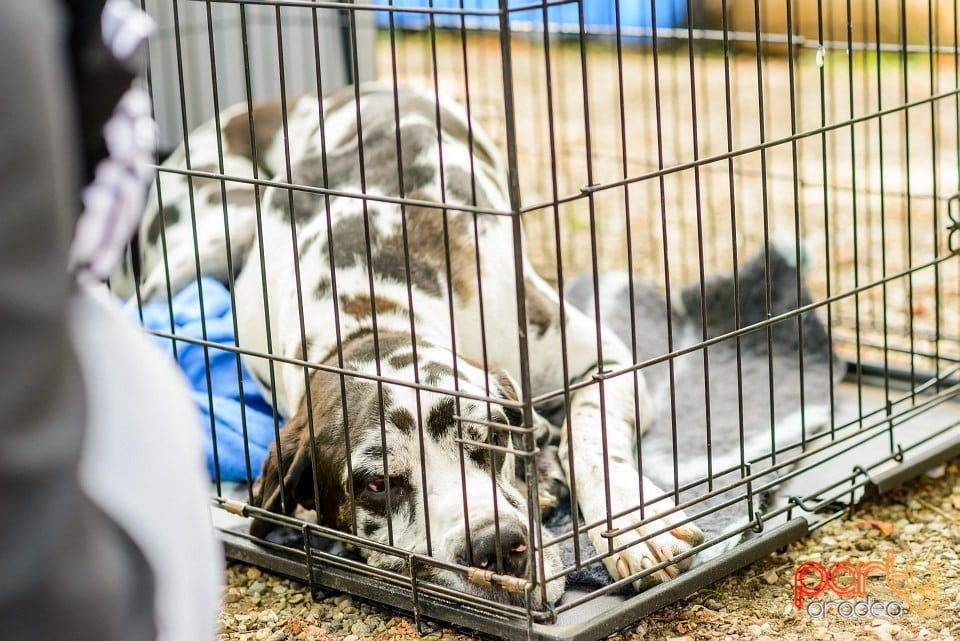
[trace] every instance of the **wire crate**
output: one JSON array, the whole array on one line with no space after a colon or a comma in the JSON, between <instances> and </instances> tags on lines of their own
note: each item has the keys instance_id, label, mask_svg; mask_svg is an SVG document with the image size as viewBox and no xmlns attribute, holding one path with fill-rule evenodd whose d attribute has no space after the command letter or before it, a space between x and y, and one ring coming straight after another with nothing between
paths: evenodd
<instances>
[{"instance_id":1,"label":"wire crate","mask_svg":"<svg viewBox=\"0 0 960 641\"><path fill-rule=\"evenodd\" d=\"M308 582L314 591L341 590L411 614L513 639L598 639L847 514L867 494L881 493L960 453L960 53L957 2L944 1L380 1L375 4L307 0L151 0L143 5L160 23L147 74L166 151L132 265L142 321L172 350L194 382L207 443L215 515L230 557ZM417 322L410 308L426 288L417 278L440 284L432 294L465 360L489 382L502 367L516 381L514 398L448 386L418 369ZM255 287L263 303L240 298L245 261L278 262L263 220L313 204L330 263L262 268ZM379 225L402 225L402 246L391 269L392 305L408 314L413 371L406 379L390 369L377 318ZM319 357L310 336L327 337L358 299L329 294L337 261L366 269L365 297L376 356L364 370L343 353L351 337L336 335L334 351ZM382 460L372 482L351 437L341 433L342 469L319 463L329 421L358 420L349 389L378 390L365 416L376 429L365 453ZM438 462L426 454L442 436L427 424L430 404L449 396L461 478L438 488ZM440 182L413 194L417 167L405 153L403 122L418 108ZM706 536L625 572L614 572L624 553L693 525ZM356 140L358 184L330 182L343 141L324 135L324 126L343 126ZM458 496L459 556L442 553L438 493ZM482 319L468 333L453 327L455 289L465 277ZM485 491L493 498L493 520L483 537L469 522L471 492ZM363 256L339 248L338 216L357 215ZM407 455L420 460L398 460L393 398L408 399ZM477 491L470 460L505 461L523 477L514 490L503 490L502 463L487 463ZM452 171L443 155L466 149L466 193L446 187ZM295 311L287 328L249 331L281 301ZM312 410L311 380L334 380L330 414ZM578 398L596 394L594 431L572 426ZM311 220L291 214L287 244L300 257ZM388 495L383 526L368 515L367 492ZM400 532L403 505L418 505L413 541ZM393 168L398 183L388 194L364 177ZM527 269L564 297L545 307ZM297 159L311 155L324 174L304 181ZM340 302L324 325L315 298ZM627 406L613 406L617 385L633 386ZM206 251L224 253L229 268L211 268ZM559 458L563 475L530 474ZM285 436L286 423L300 421L301 444ZM387 467L410 465L414 479L391 475ZM499 244L483 240L488 229L507 229ZM604 360L603 351L624 349L624 362ZM278 115L265 117L257 105L274 100ZM606 509L598 519L584 514L585 502ZM467 406L487 406L486 417L467 417ZM247 164L237 165L230 149L245 148ZM483 281L483 269L497 269L500 280ZM476 266L458 273L464 251ZM246 224L248 244L230 240ZM504 315L517 331L497 333Z\"/></svg>"}]
</instances>

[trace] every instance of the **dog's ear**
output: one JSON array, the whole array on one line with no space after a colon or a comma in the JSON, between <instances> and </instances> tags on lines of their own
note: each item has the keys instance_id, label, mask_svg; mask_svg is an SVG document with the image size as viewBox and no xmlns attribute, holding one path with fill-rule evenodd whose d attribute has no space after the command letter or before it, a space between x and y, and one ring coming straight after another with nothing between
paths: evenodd
<instances>
[{"instance_id":1,"label":"dog's ear","mask_svg":"<svg viewBox=\"0 0 960 641\"><path fill-rule=\"evenodd\" d=\"M559 428L548 421L538 412L534 409L533 416L533 423L535 440L538 447L558 442L560 434ZM507 372L498 368L491 368L490 374L496 384L496 394L502 398L509 400L516 401L520 398L519 386ZM523 422L521 409L512 407L503 407L509 423L514 426L522 426Z\"/></svg>"},{"instance_id":2,"label":"dog's ear","mask_svg":"<svg viewBox=\"0 0 960 641\"><path fill-rule=\"evenodd\" d=\"M313 507L313 478L309 440L305 412L301 411L296 414L280 432L279 447L277 440L272 443L262 467L260 476L254 485L253 504L258 507L273 512L292 516L298 504ZM277 526L266 521L255 518L250 527L250 533L254 536L263 538Z\"/></svg>"},{"instance_id":3,"label":"dog's ear","mask_svg":"<svg viewBox=\"0 0 960 641\"><path fill-rule=\"evenodd\" d=\"M559 461L557 445L559 441L559 429L534 410L533 414L534 434L539 453L536 458L536 470L541 509L547 514L570 494ZM490 372L497 386L497 395L507 400L519 400L519 387L505 371L495 367ZM522 413L518 408L504 407L508 422L515 427L523 424ZM527 475L526 465L519 461L515 471L519 480L525 482ZM513 446L520 450L524 450L521 433L513 433Z\"/></svg>"},{"instance_id":4,"label":"dog's ear","mask_svg":"<svg viewBox=\"0 0 960 641\"><path fill-rule=\"evenodd\" d=\"M512 401L518 401L520 397L520 392L519 387L510 375L504 370L498 367L492 366L489 371L490 376L493 380L493 393L496 397ZM523 422L522 410L516 407L510 406L502 406L508 422L512 426L522 426Z\"/></svg>"}]
</instances>

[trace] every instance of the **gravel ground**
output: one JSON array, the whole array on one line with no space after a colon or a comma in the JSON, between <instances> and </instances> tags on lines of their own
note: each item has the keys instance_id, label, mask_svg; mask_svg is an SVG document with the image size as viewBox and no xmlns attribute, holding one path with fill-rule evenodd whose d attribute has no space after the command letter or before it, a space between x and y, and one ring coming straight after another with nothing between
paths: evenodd
<instances>
[{"instance_id":1,"label":"gravel ground","mask_svg":"<svg viewBox=\"0 0 960 641\"><path fill-rule=\"evenodd\" d=\"M960 465L957 460L906 486L860 508L848 519L834 521L787 549L772 555L610 637L611 641L634 639L881 639L954 639L960 636ZM243 564L231 563L227 570L227 586L220 618L220 641L308 641L392 641L449 638L465 641L477 637L441 627L419 633L411 620L339 593L314 602L305 586ZM894 552L898 567L910 560L927 582L928 563L935 562L939 573L938 601L928 614L909 613L898 619L875 618L853 621L832 618L812 619L792 605L794 569L803 561L820 560L824 565L843 560L882 560L889 549ZM891 599L880 579L869 579L869 593L873 599Z\"/></svg>"}]
</instances>

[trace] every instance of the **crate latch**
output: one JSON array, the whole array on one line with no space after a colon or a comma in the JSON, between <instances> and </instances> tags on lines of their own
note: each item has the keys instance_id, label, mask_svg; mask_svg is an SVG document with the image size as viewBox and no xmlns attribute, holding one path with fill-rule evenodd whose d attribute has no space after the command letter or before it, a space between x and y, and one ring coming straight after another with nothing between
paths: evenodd
<instances>
[{"instance_id":1,"label":"crate latch","mask_svg":"<svg viewBox=\"0 0 960 641\"><path fill-rule=\"evenodd\" d=\"M960 193L957 193L948 199L948 212L949 224L947 225L948 237L948 248L951 253L960 253Z\"/></svg>"}]
</instances>

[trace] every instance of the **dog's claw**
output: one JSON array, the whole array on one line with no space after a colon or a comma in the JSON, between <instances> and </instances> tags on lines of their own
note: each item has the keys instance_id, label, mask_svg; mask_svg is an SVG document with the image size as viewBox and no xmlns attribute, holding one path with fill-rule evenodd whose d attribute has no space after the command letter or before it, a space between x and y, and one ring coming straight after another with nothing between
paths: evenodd
<instances>
[{"instance_id":1,"label":"dog's claw","mask_svg":"<svg viewBox=\"0 0 960 641\"><path fill-rule=\"evenodd\" d=\"M692 547L696 546L702 543L704 539L704 535L700 529L694 526L689 525L675 528L670 530L669 534L678 539L687 543Z\"/></svg>"},{"instance_id":2,"label":"dog's claw","mask_svg":"<svg viewBox=\"0 0 960 641\"><path fill-rule=\"evenodd\" d=\"M644 541L645 530L652 531L665 529L663 521L657 521L635 530L628 529L614 540L617 546L630 545L617 554L604 560L610 574L616 578L624 578L650 569L665 562L671 564L634 582L634 588L640 591L670 580L689 568L693 561L692 555L674 563L676 557L686 553L704 540L703 534L696 526L689 524L673 528ZM681 513L672 517L680 520L684 518Z\"/></svg>"}]
</instances>

